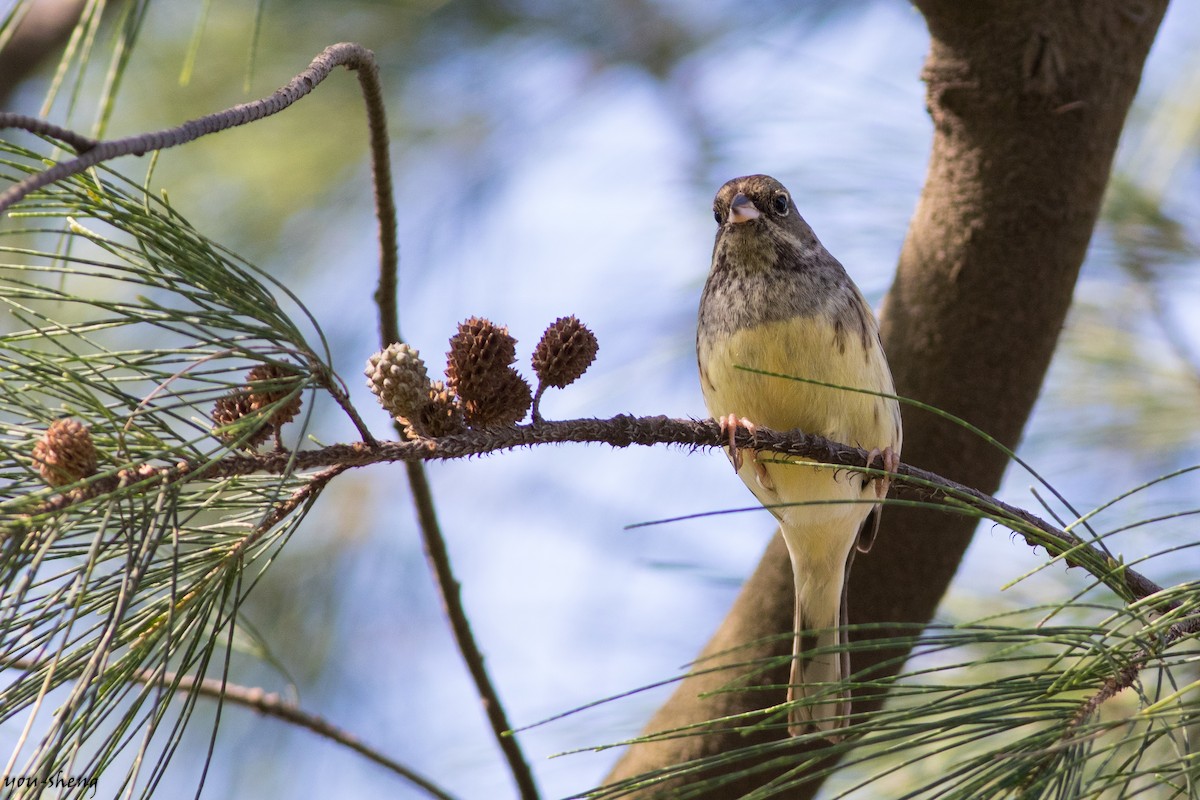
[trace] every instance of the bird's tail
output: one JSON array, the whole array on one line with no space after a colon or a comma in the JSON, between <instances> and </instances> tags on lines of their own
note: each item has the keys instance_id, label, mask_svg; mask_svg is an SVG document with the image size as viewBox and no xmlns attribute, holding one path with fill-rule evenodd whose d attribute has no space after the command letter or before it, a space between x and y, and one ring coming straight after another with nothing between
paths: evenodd
<instances>
[{"instance_id":1,"label":"bird's tail","mask_svg":"<svg viewBox=\"0 0 1200 800\"><path fill-rule=\"evenodd\" d=\"M845 582L843 582L834 614L826 619L811 618L803 612L806 604L802 587L797 585L795 613L795 633L793 657L787 698L789 702L807 700L811 702L789 706L788 731L793 736L803 735L814 728L832 742L841 739L839 731L847 725L850 708L849 692L839 686L849 674L849 655L844 646L846 642L846 619Z\"/></svg>"}]
</instances>

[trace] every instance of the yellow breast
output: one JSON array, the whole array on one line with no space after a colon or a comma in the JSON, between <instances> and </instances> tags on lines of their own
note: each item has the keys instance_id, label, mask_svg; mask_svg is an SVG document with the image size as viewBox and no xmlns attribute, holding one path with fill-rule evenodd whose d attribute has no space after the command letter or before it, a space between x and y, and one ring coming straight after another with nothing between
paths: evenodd
<instances>
[{"instance_id":1,"label":"yellow breast","mask_svg":"<svg viewBox=\"0 0 1200 800\"><path fill-rule=\"evenodd\" d=\"M717 419L732 414L761 426L781 431L798 429L867 449L890 447L900 451L898 412L895 400L750 372L740 367L894 394L891 375L876 337L839 336L825 316L819 315L798 317L741 330L728 337L700 343L699 359L703 394L710 414Z\"/></svg>"}]
</instances>

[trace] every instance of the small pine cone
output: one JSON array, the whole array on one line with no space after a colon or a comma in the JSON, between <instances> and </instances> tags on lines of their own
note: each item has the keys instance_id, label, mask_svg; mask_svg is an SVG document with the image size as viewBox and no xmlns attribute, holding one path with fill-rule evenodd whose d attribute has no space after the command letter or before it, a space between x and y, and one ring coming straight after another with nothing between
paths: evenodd
<instances>
[{"instance_id":1,"label":"small pine cone","mask_svg":"<svg viewBox=\"0 0 1200 800\"><path fill-rule=\"evenodd\" d=\"M230 442L235 438L233 431L226 430L226 427L254 413L255 409L250 394L243 389L237 389L217 399L213 407L212 418L215 424L214 434L223 441ZM263 425L244 441L245 446L253 449L268 439L272 432L272 425Z\"/></svg>"},{"instance_id":2,"label":"small pine cone","mask_svg":"<svg viewBox=\"0 0 1200 800\"><path fill-rule=\"evenodd\" d=\"M40 440L33 447L33 462L47 484L54 487L66 485L95 474L97 467L97 454L87 426L73 419L63 418L52 423Z\"/></svg>"},{"instance_id":3,"label":"small pine cone","mask_svg":"<svg viewBox=\"0 0 1200 800\"><path fill-rule=\"evenodd\" d=\"M251 385L247 387L250 391L248 398L251 410L257 411L285 400L291 393L291 389L280 386L283 382L296 377L297 371L277 364L261 364L251 369L246 376ZM297 416L302 407L302 397L298 393L287 402L277 407L268 421L277 430ZM254 386L258 382L267 383L267 386Z\"/></svg>"},{"instance_id":4,"label":"small pine cone","mask_svg":"<svg viewBox=\"0 0 1200 800\"><path fill-rule=\"evenodd\" d=\"M383 408L395 418L408 421L418 421L430 399L431 386L426 367L417 350L406 344L394 343L382 351L370 356L365 374L368 378L368 386L379 399Z\"/></svg>"},{"instance_id":5,"label":"small pine cone","mask_svg":"<svg viewBox=\"0 0 1200 800\"><path fill-rule=\"evenodd\" d=\"M428 389L426 402L412 421L411 426L416 434L434 438L462 431L465 426L462 410L453 393L442 381L434 381Z\"/></svg>"},{"instance_id":6,"label":"small pine cone","mask_svg":"<svg viewBox=\"0 0 1200 800\"><path fill-rule=\"evenodd\" d=\"M498 382L506 380L505 375L509 367L516 359L516 341L508 332L507 327L499 326L483 318L473 317L458 325L458 331L450 340L450 349L447 355L446 383L461 400L483 400L495 392Z\"/></svg>"},{"instance_id":7,"label":"small pine cone","mask_svg":"<svg viewBox=\"0 0 1200 800\"><path fill-rule=\"evenodd\" d=\"M462 400L463 410L467 424L475 428L513 425L524 418L532 403L532 394L529 384L513 369L507 368L489 384L489 391L486 396Z\"/></svg>"},{"instance_id":8,"label":"small pine cone","mask_svg":"<svg viewBox=\"0 0 1200 800\"><path fill-rule=\"evenodd\" d=\"M598 351L598 343L594 333L574 316L567 316L558 319L546 329L534 352L532 362L533 368L542 385L564 388L579 378L593 362Z\"/></svg>"}]
</instances>

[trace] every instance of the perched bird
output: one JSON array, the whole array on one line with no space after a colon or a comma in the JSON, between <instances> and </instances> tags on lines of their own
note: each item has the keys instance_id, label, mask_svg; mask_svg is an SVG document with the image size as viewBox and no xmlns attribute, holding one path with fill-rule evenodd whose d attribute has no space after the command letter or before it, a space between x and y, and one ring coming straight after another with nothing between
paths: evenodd
<instances>
[{"instance_id":1,"label":"perched bird","mask_svg":"<svg viewBox=\"0 0 1200 800\"><path fill-rule=\"evenodd\" d=\"M765 174L732 179L719 189L713 207L718 227L711 266L698 311L697 349L701 386L708 410L730 436L728 453L741 479L778 520L791 558L795 588L795 642L788 699L822 696L815 704L791 706L788 731L798 736L814 728L833 741L847 722L849 695L835 686L850 674L847 652L812 653L845 642L846 609L845 588L855 549L865 552L873 540L888 482L856 472L806 460L731 447L737 428L797 429L869 450L892 472L898 466L903 434L898 403L890 398L753 373L746 368L894 395L893 382L870 307L839 262L820 243L782 184Z\"/></svg>"}]
</instances>

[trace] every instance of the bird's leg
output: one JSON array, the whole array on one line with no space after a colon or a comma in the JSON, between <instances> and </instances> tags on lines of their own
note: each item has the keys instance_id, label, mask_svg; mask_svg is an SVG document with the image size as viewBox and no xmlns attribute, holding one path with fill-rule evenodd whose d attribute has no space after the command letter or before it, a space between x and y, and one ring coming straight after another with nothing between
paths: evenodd
<instances>
[{"instance_id":1,"label":"bird's leg","mask_svg":"<svg viewBox=\"0 0 1200 800\"><path fill-rule=\"evenodd\" d=\"M877 458L882 459L882 469L888 472L895 473L900 464L900 458L890 446L883 449L873 448L867 456L867 467L872 467ZM891 478L887 476L874 476L870 479L875 482L876 497L881 499L886 496L890 488Z\"/></svg>"},{"instance_id":2,"label":"bird's leg","mask_svg":"<svg viewBox=\"0 0 1200 800\"><path fill-rule=\"evenodd\" d=\"M753 438L756 433L756 425L746 418L740 418L735 414L731 413L717 420L720 428L721 437L727 438L730 456L735 472L739 472L742 465L742 456L741 451L736 445L736 435L739 428L744 428Z\"/></svg>"}]
</instances>

